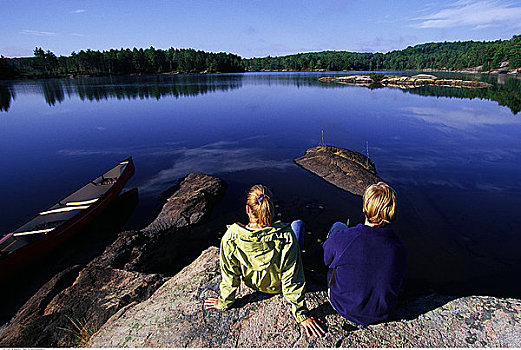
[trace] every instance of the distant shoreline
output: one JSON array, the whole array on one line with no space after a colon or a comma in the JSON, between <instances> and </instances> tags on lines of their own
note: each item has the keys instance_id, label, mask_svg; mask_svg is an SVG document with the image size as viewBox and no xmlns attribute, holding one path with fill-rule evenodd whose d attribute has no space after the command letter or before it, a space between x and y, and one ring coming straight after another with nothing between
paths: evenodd
<instances>
[{"instance_id":1,"label":"distant shoreline","mask_svg":"<svg viewBox=\"0 0 521 350\"><path fill-rule=\"evenodd\" d=\"M88 78L116 76L123 77L141 76L162 75L168 76L171 75L196 75L219 74L263 73L298 73L343 72L365 72L369 73L386 72L415 72L420 73L424 72L437 73L473 74L496 75L505 75L517 78L521 78L521 68L511 69L480 71L473 68L466 68L468 69L456 70L444 70L426 69L416 70L412 69L398 70L387 70L383 69L377 70L335 70L329 71L325 69L303 70L292 70L288 69L270 70L257 70L238 72L210 72L206 71L186 73L187 72L167 72L154 74L150 73L113 74L65 74L49 75L27 76L20 76L9 79L2 79L5 80L28 80L51 79L57 78L64 79Z\"/></svg>"}]
</instances>

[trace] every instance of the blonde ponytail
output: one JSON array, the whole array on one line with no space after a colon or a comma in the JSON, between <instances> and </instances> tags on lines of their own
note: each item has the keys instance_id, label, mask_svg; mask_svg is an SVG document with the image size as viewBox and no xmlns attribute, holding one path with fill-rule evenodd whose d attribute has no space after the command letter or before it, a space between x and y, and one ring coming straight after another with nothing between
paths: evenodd
<instances>
[{"instance_id":1,"label":"blonde ponytail","mask_svg":"<svg viewBox=\"0 0 521 350\"><path fill-rule=\"evenodd\" d=\"M274 206L272 198L272 194L268 188L262 185L254 185L250 190L247 197L247 205L249 206L257 220L257 224L262 228L265 227L270 226L273 218Z\"/></svg>"}]
</instances>

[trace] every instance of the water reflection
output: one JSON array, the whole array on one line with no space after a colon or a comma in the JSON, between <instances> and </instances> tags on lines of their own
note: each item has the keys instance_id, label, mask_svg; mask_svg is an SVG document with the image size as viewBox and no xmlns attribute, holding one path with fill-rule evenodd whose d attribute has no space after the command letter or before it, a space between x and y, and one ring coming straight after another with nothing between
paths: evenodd
<instances>
[{"instance_id":1,"label":"water reflection","mask_svg":"<svg viewBox=\"0 0 521 350\"><path fill-rule=\"evenodd\" d=\"M65 100L65 96L63 87L59 80L44 80L41 85L43 94L46 102L50 106L54 106L57 102L61 103Z\"/></svg>"},{"instance_id":2,"label":"water reflection","mask_svg":"<svg viewBox=\"0 0 521 350\"><path fill-rule=\"evenodd\" d=\"M447 97L465 99L471 99L478 98L496 101L500 106L507 106L515 115L521 111L521 79L512 78L502 75L501 79L494 77L482 77L482 80L496 85L486 88L469 89L467 88L448 87L429 85L405 90L410 93L424 96Z\"/></svg>"},{"instance_id":3,"label":"water reflection","mask_svg":"<svg viewBox=\"0 0 521 350\"><path fill-rule=\"evenodd\" d=\"M227 91L239 88L241 87L241 75L227 76L227 79L219 79L219 77L214 75L181 75L179 76L158 76L115 78L85 78L72 80L67 87L72 93L76 93L82 100L97 101L110 98L125 99L145 99L154 98L158 100L162 97L167 96L173 96L177 98L184 96L193 96L220 91Z\"/></svg>"},{"instance_id":4,"label":"water reflection","mask_svg":"<svg viewBox=\"0 0 521 350\"><path fill-rule=\"evenodd\" d=\"M184 147L180 148L165 147L163 154L167 153L175 159L172 166L161 171L146 182L139 188L142 193L150 192L155 193L160 192L162 189L167 188L172 179L178 179L189 173L194 172L212 174L221 173L219 174L256 170L269 169L273 170L280 169L282 170L294 167L292 159L282 159L280 160L268 159L261 148L253 148L241 146L236 142L227 142L222 141L193 148ZM157 153L156 149L153 153Z\"/></svg>"},{"instance_id":5,"label":"water reflection","mask_svg":"<svg viewBox=\"0 0 521 350\"><path fill-rule=\"evenodd\" d=\"M517 124L516 118L508 118L509 111L502 110L495 114L490 114L488 111L473 107L468 107L461 109L448 110L440 107L412 106L402 107L402 115L418 119L431 124L437 128L449 128L463 130L489 125Z\"/></svg>"},{"instance_id":6,"label":"water reflection","mask_svg":"<svg viewBox=\"0 0 521 350\"><path fill-rule=\"evenodd\" d=\"M8 111L14 98L16 89L21 93L38 93L42 95L49 106L53 106L64 101L66 97L78 96L81 100L96 101L112 99L147 99L154 98L158 100L163 97L170 96L177 98L185 96L193 96L220 91L228 91L242 87L242 75L228 75L224 76L212 75L184 75L174 76L158 75L153 76L107 77L91 77L72 79L49 79L33 81L23 81L18 83L6 82L0 85L1 111Z\"/></svg>"},{"instance_id":7,"label":"water reflection","mask_svg":"<svg viewBox=\"0 0 521 350\"><path fill-rule=\"evenodd\" d=\"M82 100L96 101L112 99L159 99L166 96L173 96L177 98L184 96L193 96L220 91L226 91L241 88L244 82L250 85L276 85L304 87L309 86L318 86L328 88L339 88L344 87L337 84L319 82L318 77L335 74L347 74L336 72L314 73L266 73L211 75L180 75L176 76L168 75L146 76L112 77L89 77L73 79L50 79L15 83L7 81L0 84L0 111L8 111L16 95L15 89L21 92L34 92L42 94L49 106L53 106L64 101L66 96L77 96ZM495 85L489 88L471 89L428 85L405 90L409 93L424 96L447 97L465 99L471 99L478 98L496 101L503 106L507 106L515 115L521 111L521 80L503 75L497 76L449 74L453 78L464 79L477 78ZM438 73L445 78L449 77L448 73L443 74Z\"/></svg>"},{"instance_id":8,"label":"water reflection","mask_svg":"<svg viewBox=\"0 0 521 350\"><path fill-rule=\"evenodd\" d=\"M16 96L12 86L12 83L8 82L1 83L0 81L0 111L8 111L10 107L11 103L11 101L14 101L15 97Z\"/></svg>"}]
</instances>

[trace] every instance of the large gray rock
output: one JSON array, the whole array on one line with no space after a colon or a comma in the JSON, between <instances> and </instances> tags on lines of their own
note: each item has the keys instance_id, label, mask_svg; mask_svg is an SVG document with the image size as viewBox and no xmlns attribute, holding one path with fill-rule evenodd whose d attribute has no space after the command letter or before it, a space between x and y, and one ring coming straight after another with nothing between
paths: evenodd
<instances>
[{"instance_id":1,"label":"large gray rock","mask_svg":"<svg viewBox=\"0 0 521 350\"><path fill-rule=\"evenodd\" d=\"M117 239L98 257L93 260L84 268L77 266L66 270L56 275L35 294L18 312L0 334L0 346L33 347L74 346L77 340L70 331L78 331L72 323L85 323L89 331L99 329L109 317L125 306L143 301L168 279L158 274L145 274L137 271L149 246L162 236L169 234L176 234L176 230L189 227L202 221L223 195L226 187L224 181L214 177L202 174L190 174L180 182L177 189L167 201L159 215L147 228L137 231L126 231L119 234Z\"/></svg>"},{"instance_id":2,"label":"large gray rock","mask_svg":"<svg viewBox=\"0 0 521 350\"><path fill-rule=\"evenodd\" d=\"M139 269L147 255L149 248L153 246L162 236L175 234L176 230L183 229L202 222L209 214L211 210L221 199L226 189L226 183L221 179L204 174L192 173L181 180L176 191L171 195L154 221L142 230L127 231L119 234L117 239L109 246L105 250L101 255L90 262L89 266L103 266L124 269L130 271L135 271Z\"/></svg>"},{"instance_id":3,"label":"large gray rock","mask_svg":"<svg viewBox=\"0 0 521 350\"><path fill-rule=\"evenodd\" d=\"M147 301L130 305L111 317L106 323L91 339L87 346L98 347L338 347L484 347L512 347L521 345L521 301L512 299L500 299L492 297L468 297L456 299L438 296L431 296L402 305L397 313L406 319L365 327L354 327L336 314L329 304L326 291L318 286L308 285L306 300L313 316L326 322L328 330L325 337L317 339L307 337L291 316L290 306L281 295L270 296L256 292L242 285L237 300L232 309L223 312L216 310L204 310L203 303L206 298L218 296L220 277L217 248L211 247L196 260L162 286ZM429 311L422 314L426 306Z\"/></svg>"},{"instance_id":4,"label":"large gray rock","mask_svg":"<svg viewBox=\"0 0 521 350\"><path fill-rule=\"evenodd\" d=\"M152 223L142 230L146 235L151 236L157 233L197 224L207 217L211 209L222 197L226 188L226 183L221 179L211 176L203 174L192 173L188 175L180 182L179 189L171 196L167 200L160 213Z\"/></svg>"},{"instance_id":5,"label":"large gray rock","mask_svg":"<svg viewBox=\"0 0 521 350\"><path fill-rule=\"evenodd\" d=\"M54 277L35 294L19 311L10 322L8 327L4 332L0 341L0 346L19 347L40 347L73 346L77 340L72 335L72 331L77 331L72 323L87 323L87 328L98 329L116 311L130 303L144 300L163 283L165 279L158 275L145 275L140 273L106 268L88 268L82 269L77 265L60 273Z\"/></svg>"},{"instance_id":6,"label":"large gray rock","mask_svg":"<svg viewBox=\"0 0 521 350\"><path fill-rule=\"evenodd\" d=\"M382 181L376 174L376 169L374 164L369 158L362 154L351 150L333 146L324 145L308 149L304 156L294 160L296 164L313 173L343 190L347 191L358 196L362 196L366 188L371 185Z\"/></svg>"}]
</instances>

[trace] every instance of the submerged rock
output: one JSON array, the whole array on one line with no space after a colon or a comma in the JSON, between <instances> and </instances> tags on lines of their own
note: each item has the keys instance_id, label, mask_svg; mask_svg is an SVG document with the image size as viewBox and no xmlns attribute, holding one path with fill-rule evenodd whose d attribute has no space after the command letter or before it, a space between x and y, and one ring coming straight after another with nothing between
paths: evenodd
<instances>
[{"instance_id":1,"label":"submerged rock","mask_svg":"<svg viewBox=\"0 0 521 350\"><path fill-rule=\"evenodd\" d=\"M336 186L355 195L362 196L366 188L371 185L383 180L376 175L376 168L373 162L363 154L350 150L334 146L324 145L308 149L303 157L295 159L294 162L305 169L321 177Z\"/></svg>"},{"instance_id":2,"label":"submerged rock","mask_svg":"<svg viewBox=\"0 0 521 350\"><path fill-rule=\"evenodd\" d=\"M117 239L99 256L93 260L84 268L77 266L68 269L56 275L32 297L27 302L1 331L0 338L0 346L9 347L36 347L74 346L78 340L73 333L81 332L80 328L86 328L87 333L100 328L110 316L128 305L140 302L146 299L168 279L158 274L147 274L137 271L148 246L160 237L201 222L223 195L226 187L224 181L214 177L202 174L190 174L180 181L180 185L167 201L159 215L147 228L137 231L126 231L119 234ZM74 326L75 322L79 327Z\"/></svg>"},{"instance_id":3,"label":"submerged rock","mask_svg":"<svg viewBox=\"0 0 521 350\"><path fill-rule=\"evenodd\" d=\"M430 296L401 305L395 314L405 319L364 327L352 326L336 313L328 303L326 286L307 282L306 301L312 315L327 324L327 335L318 339L308 337L292 317L289 303L280 295L268 295L256 292L243 285L232 308L226 311L204 310L203 303L206 298L218 296L220 278L218 248L212 247L202 253L200 257L167 282L148 299L142 303L130 305L111 317L99 331L92 336L88 346L95 347L320 347L463 347L475 346L500 347L519 346L521 342L521 301L513 299L500 299L492 297L466 297L458 299L439 296Z\"/></svg>"}]
</instances>

